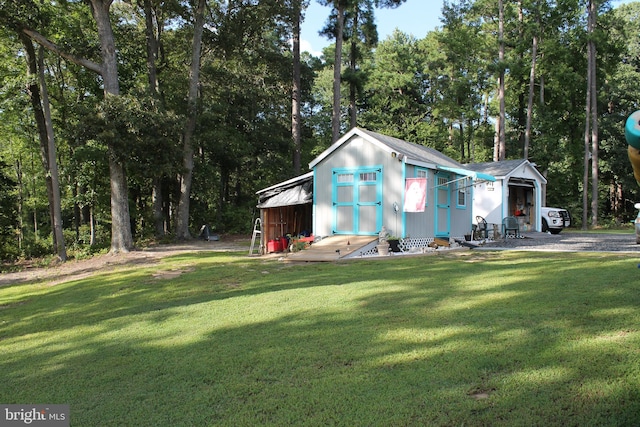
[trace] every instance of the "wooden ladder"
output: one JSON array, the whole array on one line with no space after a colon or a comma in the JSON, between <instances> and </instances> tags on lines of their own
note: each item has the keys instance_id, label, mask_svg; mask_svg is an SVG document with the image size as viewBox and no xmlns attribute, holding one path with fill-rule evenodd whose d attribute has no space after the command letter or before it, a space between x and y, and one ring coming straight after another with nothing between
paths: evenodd
<instances>
[{"instance_id":1,"label":"wooden ladder","mask_svg":"<svg viewBox=\"0 0 640 427\"><path fill-rule=\"evenodd\" d=\"M254 223L254 226L249 254L250 255L254 255L254 249L256 238L262 234L262 228L261 219L257 217ZM258 255L262 255L263 253L263 249L261 243L258 247ZM262 240L261 238L260 236L260 240Z\"/></svg>"}]
</instances>

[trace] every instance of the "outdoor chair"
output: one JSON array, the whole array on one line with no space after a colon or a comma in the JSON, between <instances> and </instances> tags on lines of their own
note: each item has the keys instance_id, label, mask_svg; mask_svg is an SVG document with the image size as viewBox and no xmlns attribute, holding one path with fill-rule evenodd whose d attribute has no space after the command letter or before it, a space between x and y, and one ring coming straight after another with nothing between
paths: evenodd
<instances>
[{"instance_id":1,"label":"outdoor chair","mask_svg":"<svg viewBox=\"0 0 640 427\"><path fill-rule=\"evenodd\" d=\"M517 238L520 237L519 228L519 224L517 218L513 216L508 216L503 219L502 229L503 235L506 238L512 236Z\"/></svg>"},{"instance_id":2,"label":"outdoor chair","mask_svg":"<svg viewBox=\"0 0 640 427\"><path fill-rule=\"evenodd\" d=\"M477 225L474 230L474 240L477 240L477 238L488 238L488 225L486 220L481 216L476 216L476 219Z\"/></svg>"}]
</instances>

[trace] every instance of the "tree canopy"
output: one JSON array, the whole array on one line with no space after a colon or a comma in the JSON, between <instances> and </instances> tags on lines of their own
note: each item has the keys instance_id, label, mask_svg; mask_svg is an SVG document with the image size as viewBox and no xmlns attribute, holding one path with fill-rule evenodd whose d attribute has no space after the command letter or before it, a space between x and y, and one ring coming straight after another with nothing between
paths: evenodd
<instances>
[{"instance_id":1,"label":"tree canopy","mask_svg":"<svg viewBox=\"0 0 640 427\"><path fill-rule=\"evenodd\" d=\"M462 0L444 2L441 25L420 40L399 30L380 41L373 16L375 8L401 6L403 1L320 1L333 7L324 32L335 42L317 58L303 51L298 59L290 47L297 20L303 19L309 1L203 1L200 50L196 50L198 0L58 1L0 1L0 113L1 257L33 256L52 251L53 222L48 193L34 106L27 89L34 82L26 62L25 39L35 48L44 47L42 67L51 108L51 122L56 144L64 238L71 249L92 251L108 247L129 250L137 239L184 237L184 229L177 230L178 218L185 220L187 235L195 235L203 223L217 232L249 232L256 214L255 191L307 171L304 166L335 139L336 125L341 132L356 125L438 149L462 163L492 161L499 132L497 123L504 124L504 156L508 159L528 157L548 179L547 204L567 207L579 222L583 207L588 48L590 42L597 46L595 80L598 142L595 199L600 224L627 222L640 195L629 166L624 141L624 120L639 107L640 47L640 2L611 7L608 1L596 1L597 20L592 32L588 31L587 3L582 0L505 2L502 12L494 1ZM292 106L294 84L299 113L298 136L293 137ZM186 212L179 212L181 196L188 199ZM501 78L504 84L503 113L500 100ZM299 85L292 77L297 62ZM190 173L187 190L180 183Z\"/></svg>"}]
</instances>

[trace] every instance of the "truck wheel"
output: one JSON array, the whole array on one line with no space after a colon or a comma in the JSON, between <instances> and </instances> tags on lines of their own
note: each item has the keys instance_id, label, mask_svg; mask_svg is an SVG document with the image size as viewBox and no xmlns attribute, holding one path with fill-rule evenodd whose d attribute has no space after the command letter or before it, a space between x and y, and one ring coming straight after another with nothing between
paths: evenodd
<instances>
[{"instance_id":1,"label":"truck wheel","mask_svg":"<svg viewBox=\"0 0 640 427\"><path fill-rule=\"evenodd\" d=\"M547 232L549 230L548 225L546 219L542 218L542 232Z\"/></svg>"}]
</instances>

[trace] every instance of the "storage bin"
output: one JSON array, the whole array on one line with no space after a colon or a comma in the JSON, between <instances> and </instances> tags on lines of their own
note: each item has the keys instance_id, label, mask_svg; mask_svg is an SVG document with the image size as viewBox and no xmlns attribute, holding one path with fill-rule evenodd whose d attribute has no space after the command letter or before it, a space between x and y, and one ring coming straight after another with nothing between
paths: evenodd
<instances>
[{"instance_id":1,"label":"storage bin","mask_svg":"<svg viewBox=\"0 0 640 427\"><path fill-rule=\"evenodd\" d=\"M278 240L269 240L267 244L267 252L269 253L278 252L282 252L282 243L280 239L276 239Z\"/></svg>"}]
</instances>

